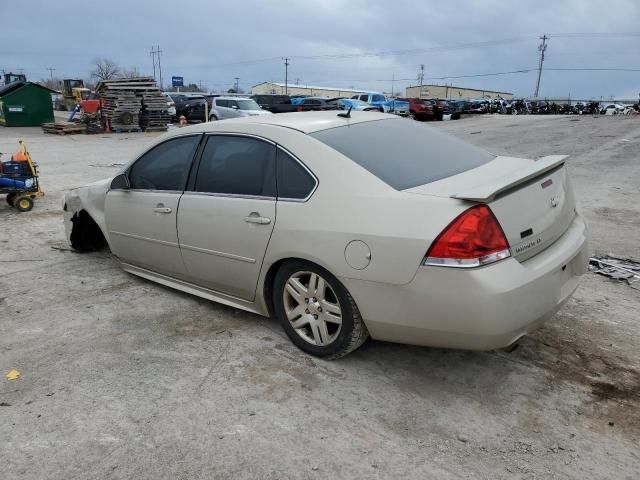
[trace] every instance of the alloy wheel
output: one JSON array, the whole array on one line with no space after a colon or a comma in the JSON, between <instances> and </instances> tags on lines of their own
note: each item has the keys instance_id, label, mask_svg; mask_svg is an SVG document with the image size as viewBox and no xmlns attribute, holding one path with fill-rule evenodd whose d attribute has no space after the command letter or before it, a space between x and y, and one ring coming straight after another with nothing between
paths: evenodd
<instances>
[{"instance_id":1,"label":"alloy wheel","mask_svg":"<svg viewBox=\"0 0 640 480\"><path fill-rule=\"evenodd\" d=\"M287 319L296 333L309 344L320 346L330 345L339 335L342 325L342 311L338 297L330 284L319 274L307 271L302 271L292 274L287 280L283 294L283 303Z\"/></svg>"}]
</instances>

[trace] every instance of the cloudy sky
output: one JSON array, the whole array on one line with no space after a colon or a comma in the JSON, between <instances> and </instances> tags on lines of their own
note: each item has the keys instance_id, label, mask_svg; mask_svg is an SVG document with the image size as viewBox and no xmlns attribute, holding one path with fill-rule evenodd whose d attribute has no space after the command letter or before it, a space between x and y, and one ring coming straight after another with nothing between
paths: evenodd
<instances>
[{"instance_id":1,"label":"cloudy sky","mask_svg":"<svg viewBox=\"0 0 640 480\"><path fill-rule=\"evenodd\" d=\"M185 82L201 83L214 90L231 88L235 76L244 90L263 81L284 81L283 57L290 57L289 82L294 83L391 91L393 77L396 91L416 82L420 64L425 64L425 83L448 84L513 92L520 96L533 95L536 71L490 76L472 76L537 69L539 36L550 34L540 92L541 97L615 97L637 98L640 91L640 1L634 0L501 0L438 1L416 0L289 0L183 1L111 0L64 6L52 0L0 0L0 16L3 26L0 68L9 71L23 70L31 81L49 77L48 67L55 68L53 75L60 78L88 78L93 58L106 57L126 68L137 68L142 74L152 74L151 45L160 45L163 77L167 82L173 74L185 76ZM587 71L553 70L577 68L626 69L638 71Z\"/></svg>"}]
</instances>

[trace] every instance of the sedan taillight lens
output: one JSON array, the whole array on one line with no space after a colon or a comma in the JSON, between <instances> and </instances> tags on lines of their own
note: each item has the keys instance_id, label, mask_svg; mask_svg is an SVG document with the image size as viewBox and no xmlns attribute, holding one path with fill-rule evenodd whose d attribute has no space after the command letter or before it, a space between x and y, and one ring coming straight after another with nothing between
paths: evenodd
<instances>
[{"instance_id":1,"label":"sedan taillight lens","mask_svg":"<svg viewBox=\"0 0 640 480\"><path fill-rule=\"evenodd\" d=\"M502 229L493 213L487 205L481 204L473 207L460 214L436 239L427 252L422 265L457 267L467 268L485 265L510 257L509 245Z\"/></svg>"}]
</instances>

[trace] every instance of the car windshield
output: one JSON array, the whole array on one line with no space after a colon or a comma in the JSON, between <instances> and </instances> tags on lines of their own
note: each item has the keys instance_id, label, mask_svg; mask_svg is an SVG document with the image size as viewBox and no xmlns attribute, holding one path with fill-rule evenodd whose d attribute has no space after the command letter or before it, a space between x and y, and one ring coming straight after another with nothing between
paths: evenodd
<instances>
[{"instance_id":1,"label":"car windshield","mask_svg":"<svg viewBox=\"0 0 640 480\"><path fill-rule=\"evenodd\" d=\"M259 110L261 109L259 105L253 100L237 100L237 103L240 110Z\"/></svg>"},{"instance_id":2,"label":"car windshield","mask_svg":"<svg viewBox=\"0 0 640 480\"><path fill-rule=\"evenodd\" d=\"M492 160L495 156L439 130L404 119L390 119L358 123L315 132L310 135L346 156L395 189L404 190L452 176L477 167Z\"/></svg>"}]
</instances>

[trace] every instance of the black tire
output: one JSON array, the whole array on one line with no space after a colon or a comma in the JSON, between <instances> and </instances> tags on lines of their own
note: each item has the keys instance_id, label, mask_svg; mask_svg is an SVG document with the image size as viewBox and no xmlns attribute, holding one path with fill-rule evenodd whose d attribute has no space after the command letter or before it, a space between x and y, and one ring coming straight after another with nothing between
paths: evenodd
<instances>
[{"instance_id":1,"label":"black tire","mask_svg":"<svg viewBox=\"0 0 640 480\"><path fill-rule=\"evenodd\" d=\"M273 299L275 314L289 338L296 346L308 354L328 360L336 359L345 356L359 347L368 339L369 334L355 301L339 280L327 270L315 264L301 260L292 260L283 264L278 271L274 280ZM342 321L337 336L332 342L325 346L315 345L304 339L293 327L287 318L284 302L284 293L286 285L292 275L298 272L311 272L321 276L335 293L341 312Z\"/></svg>"},{"instance_id":2,"label":"black tire","mask_svg":"<svg viewBox=\"0 0 640 480\"><path fill-rule=\"evenodd\" d=\"M6 199L7 203L12 207L14 206L14 200L18 193L14 192L12 193L7 194Z\"/></svg>"},{"instance_id":3,"label":"black tire","mask_svg":"<svg viewBox=\"0 0 640 480\"><path fill-rule=\"evenodd\" d=\"M416 115L413 111L410 111L409 114L409 118L413 120L418 120L417 116Z\"/></svg>"},{"instance_id":4,"label":"black tire","mask_svg":"<svg viewBox=\"0 0 640 480\"><path fill-rule=\"evenodd\" d=\"M27 212L33 209L34 203L33 199L31 197L24 195L15 198L14 203L14 207L20 212Z\"/></svg>"},{"instance_id":5,"label":"black tire","mask_svg":"<svg viewBox=\"0 0 640 480\"><path fill-rule=\"evenodd\" d=\"M217 121L218 119L216 115L212 114L209 117L209 121Z\"/></svg>"},{"instance_id":6,"label":"black tire","mask_svg":"<svg viewBox=\"0 0 640 480\"><path fill-rule=\"evenodd\" d=\"M122 112L120 116L120 123L124 125L132 125L134 119L132 113L128 112Z\"/></svg>"}]
</instances>

